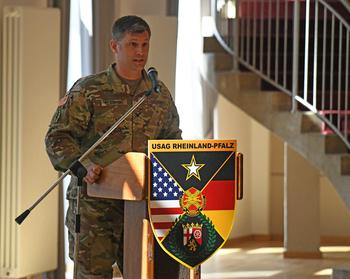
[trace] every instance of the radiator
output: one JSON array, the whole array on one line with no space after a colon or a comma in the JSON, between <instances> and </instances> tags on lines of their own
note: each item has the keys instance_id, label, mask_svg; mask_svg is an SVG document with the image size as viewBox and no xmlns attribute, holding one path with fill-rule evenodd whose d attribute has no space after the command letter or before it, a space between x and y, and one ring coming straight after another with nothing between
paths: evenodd
<instances>
[{"instance_id":1,"label":"radiator","mask_svg":"<svg viewBox=\"0 0 350 279\"><path fill-rule=\"evenodd\" d=\"M58 237L58 188L54 191L35 208L21 226L17 225L13 219L31 205L57 178L57 174L53 169L45 153L44 139L50 119L57 105L59 93L59 47L60 43L59 32L59 10L51 9L13 6L3 8L2 57L2 62L0 122L0 155L1 159L0 182L0 278L18 278L47 271L56 269L57 265Z\"/></svg>"}]
</instances>

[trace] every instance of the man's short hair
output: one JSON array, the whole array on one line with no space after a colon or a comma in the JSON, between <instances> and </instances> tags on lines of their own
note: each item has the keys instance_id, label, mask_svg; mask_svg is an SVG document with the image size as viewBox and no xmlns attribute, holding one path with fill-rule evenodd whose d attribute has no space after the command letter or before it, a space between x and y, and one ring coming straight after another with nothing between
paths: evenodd
<instances>
[{"instance_id":1,"label":"man's short hair","mask_svg":"<svg viewBox=\"0 0 350 279\"><path fill-rule=\"evenodd\" d=\"M112 36L116 41L120 41L124 37L126 33L142 33L146 31L150 34L148 35L151 36L151 31L149 26L146 21L139 17L134 15L127 15L129 16L124 16L120 18L115 21L112 27Z\"/></svg>"}]
</instances>

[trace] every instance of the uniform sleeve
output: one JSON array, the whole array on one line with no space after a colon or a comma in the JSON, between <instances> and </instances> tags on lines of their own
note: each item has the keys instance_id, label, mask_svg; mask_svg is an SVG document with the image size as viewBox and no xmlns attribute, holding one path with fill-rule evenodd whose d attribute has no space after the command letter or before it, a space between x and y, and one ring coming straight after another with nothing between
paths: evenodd
<instances>
[{"instance_id":1,"label":"uniform sleeve","mask_svg":"<svg viewBox=\"0 0 350 279\"><path fill-rule=\"evenodd\" d=\"M55 169L60 171L64 171L77 159L82 155L80 143L82 138L86 133L88 125L90 120L91 114L88 103L84 95L78 91L71 91L60 101L61 103L58 107L52 119L45 139L46 149L49 157Z\"/></svg>"},{"instance_id":2,"label":"uniform sleeve","mask_svg":"<svg viewBox=\"0 0 350 279\"><path fill-rule=\"evenodd\" d=\"M164 124L161 131L161 138L164 139L182 139L181 135L182 133L181 129L179 127L179 116L174 102L168 89L162 83L162 91L166 91L161 93L167 96L168 96L168 109L165 118Z\"/></svg>"}]
</instances>

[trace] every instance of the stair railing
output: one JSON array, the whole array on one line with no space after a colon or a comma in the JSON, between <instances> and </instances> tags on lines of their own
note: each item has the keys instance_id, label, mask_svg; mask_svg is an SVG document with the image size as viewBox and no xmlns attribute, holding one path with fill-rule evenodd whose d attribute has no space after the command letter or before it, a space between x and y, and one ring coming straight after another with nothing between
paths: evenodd
<instances>
[{"instance_id":1,"label":"stair railing","mask_svg":"<svg viewBox=\"0 0 350 279\"><path fill-rule=\"evenodd\" d=\"M235 61L244 67L255 73L281 91L291 96L292 100L292 112L297 108L315 113L324 123L323 134L336 133L350 150L350 101L349 94L350 26L348 22L350 18L350 5L344 0L339 1L309 0L302 1L280 0L212 0L212 15L215 21L215 36L225 50L233 56ZM342 10L333 5L334 2L343 3Z\"/></svg>"}]
</instances>

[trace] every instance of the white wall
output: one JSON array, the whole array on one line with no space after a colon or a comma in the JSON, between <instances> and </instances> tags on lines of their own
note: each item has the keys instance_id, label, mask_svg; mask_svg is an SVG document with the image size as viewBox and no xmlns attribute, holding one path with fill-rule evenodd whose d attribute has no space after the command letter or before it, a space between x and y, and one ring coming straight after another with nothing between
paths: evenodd
<instances>
[{"instance_id":1,"label":"white wall","mask_svg":"<svg viewBox=\"0 0 350 279\"><path fill-rule=\"evenodd\" d=\"M125 15L137 15L150 16L154 15L161 16L165 16L166 14L166 7L167 1L163 0L142 1L138 0L126 0L122 1L118 1L119 5L119 9L118 9L120 16Z\"/></svg>"},{"instance_id":2,"label":"white wall","mask_svg":"<svg viewBox=\"0 0 350 279\"><path fill-rule=\"evenodd\" d=\"M282 140L278 137L271 133L270 136L270 176L271 174L270 180L271 184L270 185L270 233L273 235L283 235L283 210L284 204L283 205L284 182L284 160L283 156L284 152L284 145Z\"/></svg>"},{"instance_id":3,"label":"white wall","mask_svg":"<svg viewBox=\"0 0 350 279\"><path fill-rule=\"evenodd\" d=\"M251 218L253 234L262 235L270 234L269 222L270 216L269 217L270 195L270 163L269 159L270 153L270 132L264 127L255 121L251 119L251 158L248 158L250 163L251 182L252 188L251 192L252 198L251 203L252 209Z\"/></svg>"},{"instance_id":4,"label":"white wall","mask_svg":"<svg viewBox=\"0 0 350 279\"><path fill-rule=\"evenodd\" d=\"M173 17L159 16L143 16L150 26L152 34L151 38L149 56L147 66L147 68L151 66L155 67L158 72L159 79L163 81L174 96L175 92L175 85L176 63L176 51L177 47L176 43L177 35L177 18Z\"/></svg>"},{"instance_id":5,"label":"white wall","mask_svg":"<svg viewBox=\"0 0 350 279\"><path fill-rule=\"evenodd\" d=\"M336 237L349 237L350 233L350 212L346 207L333 186L328 179L328 178L320 174L320 233L321 237L327 236ZM283 179L284 175L283 166L283 141L275 135L271 134L271 151L270 155L271 169L271 186L270 195L271 199L270 212L270 226L271 234L276 235L283 235Z\"/></svg>"},{"instance_id":6,"label":"white wall","mask_svg":"<svg viewBox=\"0 0 350 279\"><path fill-rule=\"evenodd\" d=\"M0 47L0 66L2 63L2 43L3 17L3 8L6 6L12 6L17 5L28 6L43 7L43 8L47 7L47 0L0 0ZM0 81L2 75L0 69ZM0 68L1 70L1 66Z\"/></svg>"},{"instance_id":7,"label":"white wall","mask_svg":"<svg viewBox=\"0 0 350 279\"><path fill-rule=\"evenodd\" d=\"M4 6L11 6L15 5L30 6L43 7L47 7L47 0L0 0L0 4L1 8Z\"/></svg>"},{"instance_id":8,"label":"white wall","mask_svg":"<svg viewBox=\"0 0 350 279\"><path fill-rule=\"evenodd\" d=\"M244 154L244 196L243 200L237 202L235 223L231 235L232 238L254 234L261 234L265 235L269 233L269 167L269 132L263 127L249 117L225 98L219 95L214 114L214 138L223 139L238 139L238 151Z\"/></svg>"},{"instance_id":9,"label":"white wall","mask_svg":"<svg viewBox=\"0 0 350 279\"><path fill-rule=\"evenodd\" d=\"M15 211L4 210L3 218L11 218L11 229L14 217L30 207L48 188L57 178L57 173L53 168L45 152L44 139L48 124L59 99L59 34L60 18L58 9L46 9L46 1L1 1L0 5L2 22L4 6L10 4L31 7L22 9L7 9L8 14L19 14L20 20L18 26L20 39L18 45L18 56L8 55L9 62L17 60L20 70L16 72L17 66L13 67L14 75L6 75L6 83L4 79L0 84L7 84L13 81L18 84L18 88L5 87L1 88L1 98L8 99L8 96L13 96L20 104L17 111L16 107L3 107L5 114L7 109L11 109L14 114L5 121L11 121L18 123L18 129L10 136L13 140L10 144L12 149L18 152L17 156L11 156L10 160L18 166L11 171L11 177L15 179L13 184L16 198L13 204ZM22 225L14 227L13 232L12 248L18 247L18 251L11 249L11 261L0 267L1 276L8 273L9 277L24 277L28 275L56 269L57 265L58 215L58 188L56 188L32 213ZM0 63L0 68L8 72L5 64ZM7 185L5 184L1 186L5 194ZM11 264L8 269L4 269L9 263ZM36 68L33 76L33 68L33 64ZM0 38L3 36L1 27ZM7 132L4 128L2 132ZM1 142L6 144L6 140Z\"/></svg>"},{"instance_id":10,"label":"white wall","mask_svg":"<svg viewBox=\"0 0 350 279\"><path fill-rule=\"evenodd\" d=\"M331 236L350 237L350 211L346 207L341 199L335 189L330 182L327 177L321 175L320 180L320 195L321 217L321 226L320 228L322 236Z\"/></svg>"}]
</instances>

